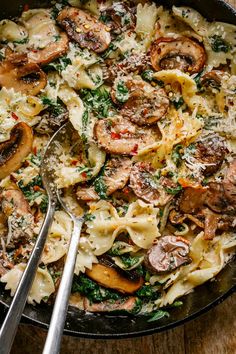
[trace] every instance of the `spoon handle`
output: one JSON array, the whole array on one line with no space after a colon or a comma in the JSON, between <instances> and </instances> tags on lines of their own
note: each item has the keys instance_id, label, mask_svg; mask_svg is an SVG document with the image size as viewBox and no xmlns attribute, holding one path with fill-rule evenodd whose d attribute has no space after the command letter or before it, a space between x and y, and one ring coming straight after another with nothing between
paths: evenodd
<instances>
[{"instance_id":1,"label":"spoon handle","mask_svg":"<svg viewBox=\"0 0 236 354\"><path fill-rule=\"evenodd\" d=\"M15 294L10 306L7 314L2 326L0 330L0 354L6 354L10 353L11 348L22 313L24 309L27 298L36 273L37 269L44 247L47 237L49 229L50 228L55 210L55 202L53 202L49 199L48 209L42 227L38 236L33 250L24 272L21 278Z\"/></svg>"},{"instance_id":2,"label":"spoon handle","mask_svg":"<svg viewBox=\"0 0 236 354\"><path fill-rule=\"evenodd\" d=\"M73 218L74 225L65 264L59 288L54 306L49 329L43 352L43 354L58 354L60 350L60 346L67 312L73 277L75 264L77 255L80 236L83 220L79 219Z\"/></svg>"}]
</instances>

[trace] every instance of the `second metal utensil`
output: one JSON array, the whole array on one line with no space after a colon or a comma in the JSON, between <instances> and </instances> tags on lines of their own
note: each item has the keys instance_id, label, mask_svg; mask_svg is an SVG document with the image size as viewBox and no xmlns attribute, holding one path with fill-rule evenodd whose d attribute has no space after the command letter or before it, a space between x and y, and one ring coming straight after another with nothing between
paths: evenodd
<instances>
[{"instance_id":1,"label":"second metal utensil","mask_svg":"<svg viewBox=\"0 0 236 354\"><path fill-rule=\"evenodd\" d=\"M72 284L75 264L77 255L81 230L83 223L83 217L76 217L74 214L64 202L60 195L60 194L55 185L55 181L53 186L48 186L56 191L58 200L63 208L70 216L73 222L73 231L70 240L69 248L67 254L63 272L54 306L47 337L43 352L43 354L57 354L60 350L60 345L64 327ZM46 173L52 172L49 166L50 166L51 158L55 156L58 148L58 144L64 144L66 140L71 139L74 129L70 122L68 122L61 128L51 141L50 146L50 150L53 154L48 154L48 162L46 165Z\"/></svg>"}]
</instances>

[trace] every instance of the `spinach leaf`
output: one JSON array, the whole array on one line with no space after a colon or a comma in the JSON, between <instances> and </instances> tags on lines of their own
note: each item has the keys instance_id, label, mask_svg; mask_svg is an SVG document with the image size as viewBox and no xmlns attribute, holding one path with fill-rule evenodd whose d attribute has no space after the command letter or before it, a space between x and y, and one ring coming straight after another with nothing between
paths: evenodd
<instances>
[{"instance_id":1,"label":"spinach leaf","mask_svg":"<svg viewBox=\"0 0 236 354\"><path fill-rule=\"evenodd\" d=\"M144 300L150 301L151 300L157 300L160 296L160 294L153 286L149 285L143 285L137 292L136 290L136 295L140 298Z\"/></svg>"},{"instance_id":2,"label":"spinach leaf","mask_svg":"<svg viewBox=\"0 0 236 354\"><path fill-rule=\"evenodd\" d=\"M120 258L124 266L124 269L129 268L133 266L137 263L139 262L140 258L138 257L132 257L129 255L121 255Z\"/></svg>"},{"instance_id":3,"label":"spinach leaf","mask_svg":"<svg viewBox=\"0 0 236 354\"><path fill-rule=\"evenodd\" d=\"M231 45L220 36L218 35L214 35L210 37L210 43L211 47L214 52L222 52L227 53L232 49Z\"/></svg>"},{"instance_id":4,"label":"spinach leaf","mask_svg":"<svg viewBox=\"0 0 236 354\"><path fill-rule=\"evenodd\" d=\"M180 185L176 186L175 188L171 188L165 187L165 189L168 194L175 195L179 193L182 189L182 186Z\"/></svg>"},{"instance_id":5,"label":"spinach leaf","mask_svg":"<svg viewBox=\"0 0 236 354\"><path fill-rule=\"evenodd\" d=\"M74 277L72 288L72 293L77 292L87 297L90 301L95 302L99 302L110 299L115 300L122 298L122 295L121 295L116 292L112 290L107 289L100 286L95 282L90 279L83 274L82 273L79 277L77 276Z\"/></svg>"},{"instance_id":6,"label":"spinach leaf","mask_svg":"<svg viewBox=\"0 0 236 354\"><path fill-rule=\"evenodd\" d=\"M170 317L170 316L169 312L162 310L157 310L159 311L154 311L156 312L152 313L152 316L153 317L149 318L147 322L151 322L159 320L162 318L166 317Z\"/></svg>"},{"instance_id":7,"label":"spinach leaf","mask_svg":"<svg viewBox=\"0 0 236 354\"><path fill-rule=\"evenodd\" d=\"M58 102L53 100L46 96L41 96L41 100L43 105L48 106L52 113L57 116L63 114L65 111L64 107L59 103Z\"/></svg>"},{"instance_id":8,"label":"spinach leaf","mask_svg":"<svg viewBox=\"0 0 236 354\"><path fill-rule=\"evenodd\" d=\"M173 99L172 102L175 108L178 109L182 106L183 106L184 102L185 103L183 98L181 95L181 97L177 99Z\"/></svg>"}]
</instances>

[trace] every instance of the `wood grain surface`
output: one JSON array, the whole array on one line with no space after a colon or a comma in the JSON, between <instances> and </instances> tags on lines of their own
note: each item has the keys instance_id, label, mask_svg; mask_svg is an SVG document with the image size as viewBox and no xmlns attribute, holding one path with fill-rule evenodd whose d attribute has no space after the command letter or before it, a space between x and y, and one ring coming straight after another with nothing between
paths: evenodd
<instances>
[{"instance_id":1,"label":"wood grain surface","mask_svg":"<svg viewBox=\"0 0 236 354\"><path fill-rule=\"evenodd\" d=\"M127 340L95 340L81 339L65 336L63 338L61 350L61 354L160 354L236 354L236 294L233 295L224 302L204 315L182 326L172 330L150 336ZM42 353L43 344L45 340L46 332L43 330L32 326L20 325L12 349L11 354L38 354ZM236 7L236 0L229 0L227 1Z\"/></svg>"}]
</instances>

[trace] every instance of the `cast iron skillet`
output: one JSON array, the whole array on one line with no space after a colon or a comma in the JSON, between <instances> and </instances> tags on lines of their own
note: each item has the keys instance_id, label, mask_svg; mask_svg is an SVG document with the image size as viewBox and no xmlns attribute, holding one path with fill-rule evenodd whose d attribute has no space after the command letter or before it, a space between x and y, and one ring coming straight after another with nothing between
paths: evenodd
<instances>
[{"instance_id":1,"label":"cast iron skillet","mask_svg":"<svg viewBox=\"0 0 236 354\"><path fill-rule=\"evenodd\" d=\"M219 303L236 290L236 264L233 259L216 278L215 281L208 282L196 288L194 292L189 294L183 298L184 304L181 308L171 309L171 316L160 320L156 322L147 322L147 316L128 317L101 315L86 315L80 311L74 308L69 308L65 329L65 334L90 338L123 338L146 335L172 328L194 318L210 309ZM193 7L210 20L218 20L236 24L236 11L222 0L192 0L186 1L172 0L174 1L163 0L164 3L170 6L174 4L178 6L185 5ZM33 306L27 305L24 311L23 321L29 323L44 327L48 326L51 314L51 307L45 305ZM25 0L8 0L0 3L0 18L7 18L17 15L24 4ZM2 290L4 286L0 285L0 301L3 309L0 313L0 322L10 303L10 298L8 294ZM46 7L49 1L26 0L31 8L38 7Z\"/></svg>"}]
</instances>

